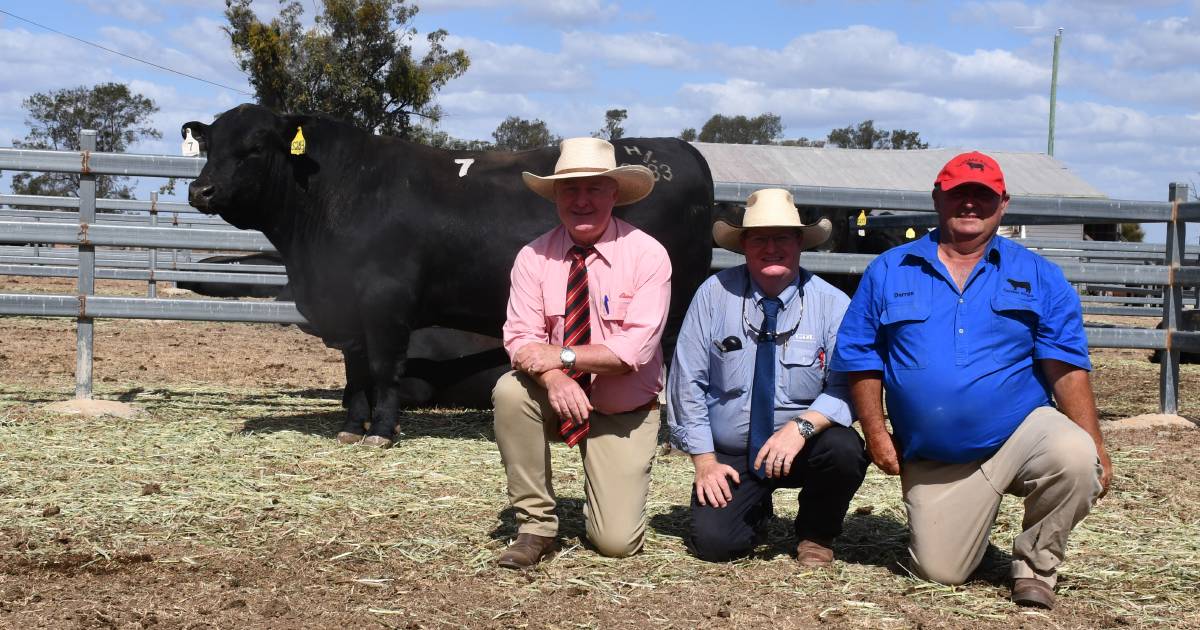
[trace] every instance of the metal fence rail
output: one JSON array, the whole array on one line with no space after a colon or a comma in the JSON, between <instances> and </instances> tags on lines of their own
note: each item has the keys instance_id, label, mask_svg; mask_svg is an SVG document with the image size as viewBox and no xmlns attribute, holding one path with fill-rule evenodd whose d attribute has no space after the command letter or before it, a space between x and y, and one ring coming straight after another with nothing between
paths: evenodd
<instances>
[{"instance_id":1,"label":"metal fence rail","mask_svg":"<svg viewBox=\"0 0 1200 630\"><path fill-rule=\"evenodd\" d=\"M303 323L294 303L94 296L94 278L146 280L152 284L157 280L191 280L282 285L287 279L272 266L224 266L174 262L171 270L156 269L157 248L275 252L262 234L229 229L223 222L196 214L190 206L177 202L95 199L95 175L128 175L194 179L205 163L202 158L94 153L95 131L81 134L82 152L0 149L0 169L80 173L79 198L0 195L0 205L22 206L0 211L0 274L77 276L79 295L0 294L0 315L74 317L77 321L76 397L90 398L92 381L92 323L95 318L137 318L248 322ZM1186 203L1187 186L1172 184L1169 202L1033 197L1013 197L1006 213L1005 224L1044 224L1116 222L1165 222L1168 238L1164 246L1027 239L1025 245L1041 250L1062 268L1068 280L1093 286L1148 285L1151 297L1097 300L1084 308L1163 314L1164 329L1089 327L1086 334L1092 347L1161 349L1160 408L1167 413L1177 412L1179 351L1200 351L1200 333L1180 331L1183 287L1200 285L1200 268L1183 262L1200 258L1200 250L1184 248L1185 222L1200 220L1200 203ZM908 214L868 216L868 228L932 226L936 221L928 192L788 186L797 204L855 211L862 209L901 211ZM804 254L804 267L819 273L861 274L874 256L809 252ZM717 201L742 203L753 190L779 184L714 183ZM741 257L722 250L714 251L714 268L739 264ZM29 242L76 245L73 251L25 247ZM148 248L148 252L105 251L98 258L96 246ZM172 212L172 227L156 225L161 212ZM96 209L139 212L96 216ZM1094 259L1121 261L1125 264L1097 263ZM1161 309L1128 304L1161 304Z\"/></svg>"}]
</instances>

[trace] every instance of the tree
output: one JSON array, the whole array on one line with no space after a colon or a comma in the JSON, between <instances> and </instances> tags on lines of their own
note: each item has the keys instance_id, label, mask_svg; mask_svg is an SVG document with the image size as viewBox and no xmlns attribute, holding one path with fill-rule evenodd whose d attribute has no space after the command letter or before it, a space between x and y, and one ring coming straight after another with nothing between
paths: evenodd
<instances>
[{"instance_id":1,"label":"tree","mask_svg":"<svg viewBox=\"0 0 1200 630\"><path fill-rule=\"evenodd\" d=\"M132 144L144 139L161 139L162 133L150 126L150 116L160 109L151 99L131 92L126 85L115 83L104 83L91 88L84 86L34 94L23 100L21 105L27 110L29 131L24 140L12 140L15 148L58 150L79 150L79 132L83 129L97 130L96 148L97 152L123 152ZM34 174L26 172L13 175L12 190L16 194L63 196L78 196L79 175L66 173L46 173ZM125 183L130 177L98 175L96 179L97 198L133 198L133 189Z\"/></svg>"},{"instance_id":2,"label":"tree","mask_svg":"<svg viewBox=\"0 0 1200 630\"><path fill-rule=\"evenodd\" d=\"M928 144L921 141L918 132L901 129L895 129L890 131L876 130L873 120L868 119L858 124L831 130L827 138L827 144L841 148L858 149L893 149L897 150L914 149L928 149Z\"/></svg>"},{"instance_id":3,"label":"tree","mask_svg":"<svg viewBox=\"0 0 1200 630\"><path fill-rule=\"evenodd\" d=\"M782 146L808 147L821 148L826 145L826 140L811 140L806 137L801 137L795 140L784 140L778 143Z\"/></svg>"},{"instance_id":4,"label":"tree","mask_svg":"<svg viewBox=\"0 0 1200 630\"><path fill-rule=\"evenodd\" d=\"M1143 242L1145 235L1139 223L1124 223L1119 225L1120 240L1127 242Z\"/></svg>"},{"instance_id":5,"label":"tree","mask_svg":"<svg viewBox=\"0 0 1200 630\"><path fill-rule=\"evenodd\" d=\"M624 136L625 131L621 124L627 117L627 109L608 109L605 115L605 124L603 128L597 132L592 133L592 137L605 139L611 142Z\"/></svg>"},{"instance_id":6,"label":"tree","mask_svg":"<svg viewBox=\"0 0 1200 630\"><path fill-rule=\"evenodd\" d=\"M456 138L443 131L419 127L411 135L412 140L432 147L450 150L460 150L483 151L496 149L492 143L485 140L467 139Z\"/></svg>"},{"instance_id":7,"label":"tree","mask_svg":"<svg viewBox=\"0 0 1200 630\"><path fill-rule=\"evenodd\" d=\"M687 142L695 142L697 139L697 133L695 128L689 128L684 128L680 133L678 137L680 139Z\"/></svg>"},{"instance_id":8,"label":"tree","mask_svg":"<svg viewBox=\"0 0 1200 630\"><path fill-rule=\"evenodd\" d=\"M227 33L241 69L248 73L260 104L277 110L295 112L319 112L341 118L371 132L409 137L414 133L414 115L436 125L442 113L434 101L437 92L449 81L464 74L470 62L464 50L448 51L443 44L448 32L440 29L427 34L429 50L420 60L413 58L411 42L417 30L409 24L419 10L401 0L322 0L322 14L315 16L315 27L307 29L302 26L303 5L297 0L286 0L279 16L264 24L250 8L251 0L226 0Z\"/></svg>"},{"instance_id":9,"label":"tree","mask_svg":"<svg viewBox=\"0 0 1200 630\"><path fill-rule=\"evenodd\" d=\"M492 135L495 141L495 149L514 151L556 146L561 142L561 137L551 134L545 122L539 119L529 120L522 119L516 116L509 116L493 131Z\"/></svg>"},{"instance_id":10,"label":"tree","mask_svg":"<svg viewBox=\"0 0 1200 630\"><path fill-rule=\"evenodd\" d=\"M702 126L697 139L702 142L748 144L775 144L782 134L782 123L779 114L765 113L752 118L741 115L729 117L719 114L714 115Z\"/></svg>"}]
</instances>

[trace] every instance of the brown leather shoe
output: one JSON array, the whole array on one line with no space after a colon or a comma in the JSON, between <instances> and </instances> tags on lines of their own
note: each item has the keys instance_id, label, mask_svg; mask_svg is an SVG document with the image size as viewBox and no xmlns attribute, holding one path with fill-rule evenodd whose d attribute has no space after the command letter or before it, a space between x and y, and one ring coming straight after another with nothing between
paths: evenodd
<instances>
[{"instance_id":1,"label":"brown leather shoe","mask_svg":"<svg viewBox=\"0 0 1200 630\"><path fill-rule=\"evenodd\" d=\"M1014 603L1021 606L1034 607L1049 610L1054 608L1055 602L1054 588L1044 582L1034 578L1016 578L1013 583L1011 598Z\"/></svg>"},{"instance_id":2,"label":"brown leather shoe","mask_svg":"<svg viewBox=\"0 0 1200 630\"><path fill-rule=\"evenodd\" d=\"M797 547L797 560L800 565L808 567L826 567L830 566L834 558L834 553L832 548L812 540L801 540Z\"/></svg>"},{"instance_id":3,"label":"brown leather shoe","mask_svg":"<svg viewBox=\"0 0 1200 630\"><path fill-rule=\"evenodd\" d=\"M527 533L520 533L517 538L501 555L498 561L500 567L517 570L523 570L533 567L541 560L554 554L558 548L556 537L548 537Z\"/></svg>"}]
</instances>

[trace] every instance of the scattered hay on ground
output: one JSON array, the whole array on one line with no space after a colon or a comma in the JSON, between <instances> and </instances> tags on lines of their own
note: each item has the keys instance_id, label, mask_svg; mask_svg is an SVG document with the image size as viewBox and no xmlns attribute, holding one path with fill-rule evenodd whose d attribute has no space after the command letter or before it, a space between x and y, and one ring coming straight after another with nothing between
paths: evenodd
<instances>
[{"instance_id":1,"label":"scattered hay on ground","mask_svg":"<svg viewBox=\"0 0 1200 630\"><path fill-rule=\"evenodd\" d=\"M980 627L1193 627L1200 624L1199 491L1189 483L1200 431L1125 431L1111 437L1117 476L1112 493L1076 531L1060 584L1060 608L1050 614L1017 609L1006 600L1007 550L1019 528L1019 504L1007 498L992 539L996 546L975 579L960 588L944 587L917 580L903 570L907 529L897 481L873 469L853 504L837 548L840 560L831 571L800 570L790 557L796 491L780 491L768 542L751 558L729 564L708 564L690 557L683 543L692 468L686 457L664 456L656 461L646 550L629 560L604 559L582 545L582 471L576 451L552 447L565 543L562 555L526 575L494 569L493 558L515 532L488 413L461 409L407 411L401 421L404 434L391 451L341 447L332 438L343 412L335 395L179 385L120 389L144 414L136 419L63 417L42 412L38 406L67 392L0 386L0 588L0 624L57 627L134 624L189 628L202 621L216 627L334 627L348 624L390 627L696 627L753 627L773 623L793 627L943 628Z\"/></svg>"}]
</instances>

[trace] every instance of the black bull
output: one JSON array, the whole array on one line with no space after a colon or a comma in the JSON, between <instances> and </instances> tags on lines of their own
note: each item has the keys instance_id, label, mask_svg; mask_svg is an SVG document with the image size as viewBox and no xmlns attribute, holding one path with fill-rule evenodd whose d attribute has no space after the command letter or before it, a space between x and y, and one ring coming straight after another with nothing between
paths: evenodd
<instances>
[{"instance_id":1,"label":"black bull","mask_svg":"<svg viewBox=\"0 0 1200 630\"><path fill-rule=\"evenodd\" d=\"M555 148L520 152L453 152L371 134L323 116L280 115L260 106L243 105L221 114L210 126L195 122L185 124L209 155L206 165L189 189L189 203L207 214L218 214L237 228L261 230L281 254L297 307L325 343L344 352L347 382L343 401L348 411L343 433L361 434L367 422L372 444L389 443L394 432L412 331L438 326L498 337L504 320L511 265L519 248L559 223L553 205L525 188L520 172L552 173L558 152ZM657 238L668 250L673 265L672 298L664 344L669 354L691 296L710 271L712 183L707 163L692 146L672 138L616 140L618 163L647 164L659 178L649 198L613 212ZM295 142L302 129L304 148Z\"/></svg>"}]
</instances>

